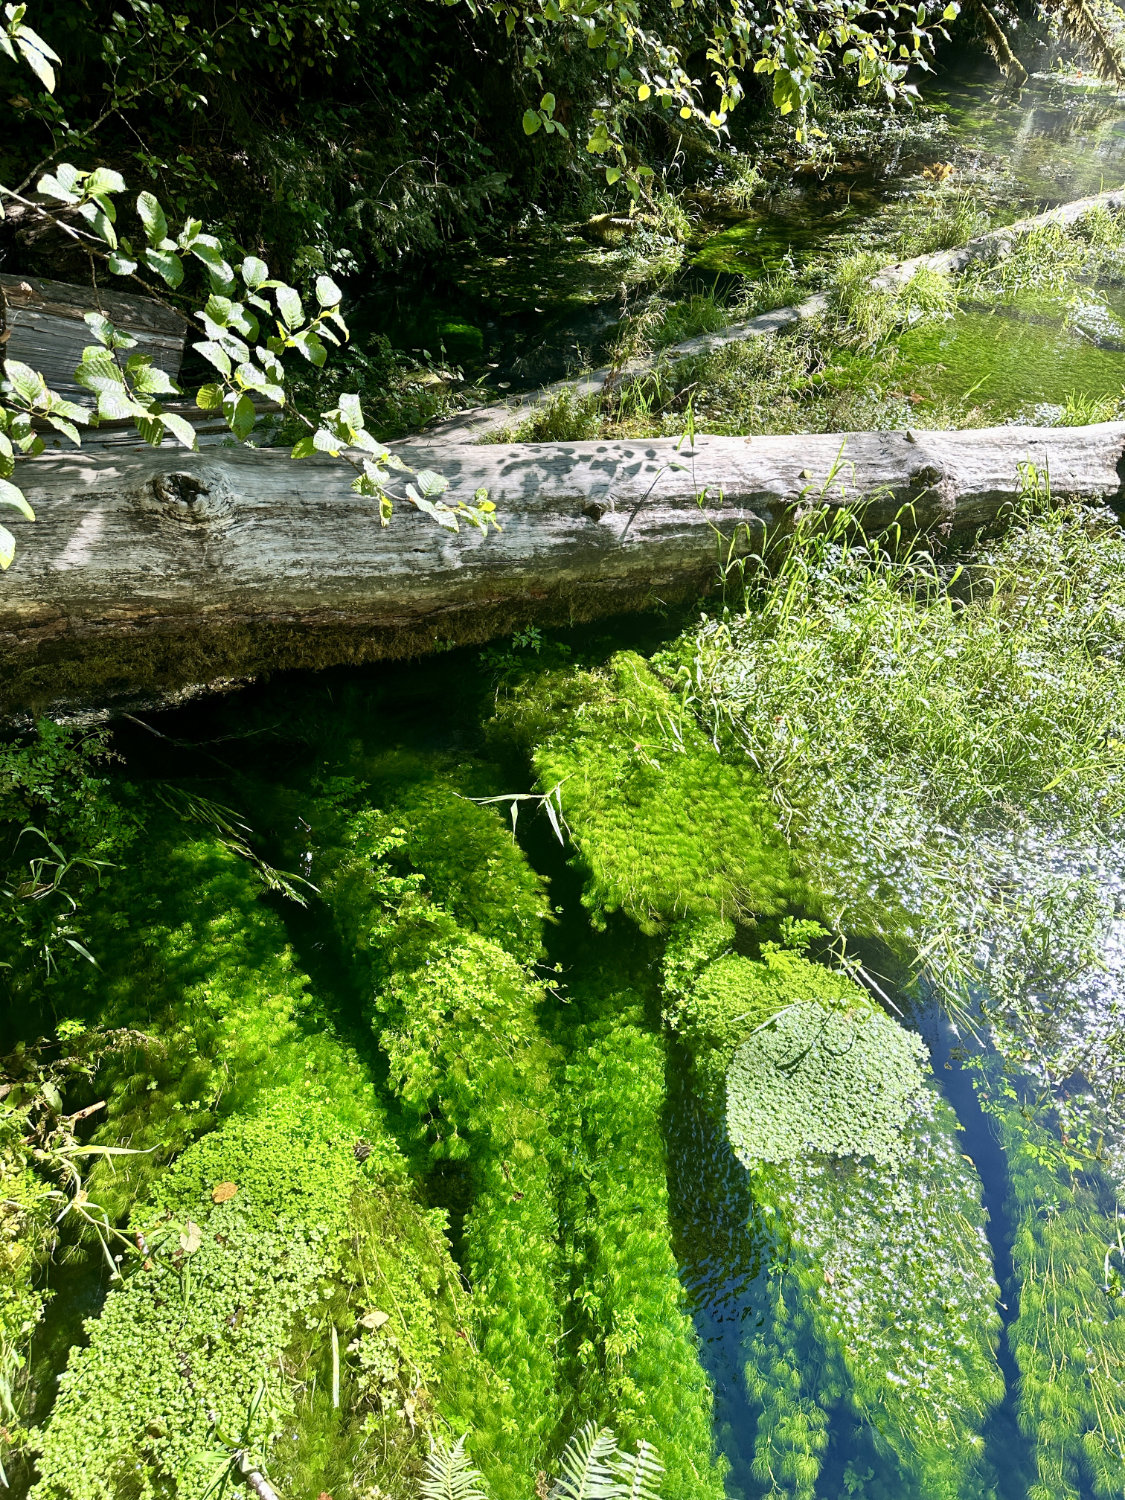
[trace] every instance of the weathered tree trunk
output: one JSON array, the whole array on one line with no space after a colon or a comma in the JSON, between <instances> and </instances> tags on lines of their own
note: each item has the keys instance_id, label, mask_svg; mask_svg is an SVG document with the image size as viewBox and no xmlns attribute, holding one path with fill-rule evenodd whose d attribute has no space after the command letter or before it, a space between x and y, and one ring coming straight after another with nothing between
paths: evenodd
<instances>
[{"instance_id":1,"label":"weathered tree trunk","mask_svg":"<svg viewBox=\"0 0 1125 1500\"><path fill-rule=\"evenodd\" d=\"M1125 423L1070 429L1003 428L971 431L698 439L693 450L669 440L507 446L403 445L406 461L445 473L455 498L487 485L503 525L501 532L449 534L406 507L383 529L374 504L349 492L349 470L330 460L293 463L283 451L214 449L197 455L119 449L38 460L28 469L37 525L22 528L16 561L0 581L0 713L64 711L173 700L181 693L270 670L407 657L452 642L483 641L528 621L565 622L687 597L716 583L721 561L758 550L767 532L785 528L806 507L866 501L869 525L887 524L908 503L920 524L964 532L990 521L1019 490L1022 461L1049 470L1055 493L1115 502L1125 474Z\"/></svg>"}]
</instances>

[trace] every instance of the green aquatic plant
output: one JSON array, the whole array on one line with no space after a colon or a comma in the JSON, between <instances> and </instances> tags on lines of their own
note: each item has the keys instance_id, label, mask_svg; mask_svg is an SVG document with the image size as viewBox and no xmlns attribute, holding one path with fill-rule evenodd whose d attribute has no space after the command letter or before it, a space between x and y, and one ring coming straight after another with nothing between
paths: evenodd
<instances>
[{"instance_id":1,"label":"green aquatic plant","mask_svg":"<svg viewBox=\"0 0 1125 1500\"><path fill-rule=\"evenodd\" d=\"M1107 1291L1106 1246L1113 1244L1118 1232L1117 1204L1111 1185L1094 1172L1086 1172L1058 1146L1058 1137L1042 1113L1008 1101L997 1112L1010 1173L1014 1265L1018 1287L1018 1314L1008 1334L1020 1375L1019 1416L1021 1425L1034 1445L1039 1476L1030 1500L1074 1500L1089 1487L1102 1500L1120 1494L1125 1452L1125 1306Z\"/></svg>"},{"instance_id":2,"label":"green aquatic plant","mask_svg":"<svg viewBox=\"0 0 1125 1500\"><path fill-rule=\"evenodd\" d=\"M559 787L559 799L587 878L583 899L598 921L621 909L649 933L675 918L696 915L772 912L783 908L793 889L787 850L771 812L767 792L751 766L724 761L639 655L621 652L603 670L547 673L514 689L500 711L500 722L530 748L541 788Z\"/></svg>"},{"instance_id":3,"label":"green aquatic plant","mask_svg":"<svg viewBox=\"0 0 1125 1500\"><path fill-rule=\"evenodd\" d=\"M147 1256L88 1326L89 1344L73 1352L42 1443L36 1497L115 1497L126 1484L145 1497L163 1492L204 1493L228 1461L220 1433L235 1430L264 1376L269 1397L261 1407L252 1450L261 1463L292 1406L286 1381L271 1379L299 1317L313 1317L344 1228L358 1171L349 1132L339 1127L323 1099L282 1094L252 1117L238 1117L226 1130L192 1148L159 1180L154 1201L134 1214L132 1227Z\"/></svg>"},{"instance_id":4,"label":"green aquatic plant","mask_svg":"<svg viewBox=\"0 0 1125 1500\"><path fill-rule=\"evenodd\" d=\"M540 1027L543 987L520 960L538 951L530 925L543 911L542 886L532 875L512 879L513 905L491 920L472 895L487 890L493 865L522 859L494 809L462 800L457 816L480 825L479 837L459 841L457 858L429 797L412 806L408 791L397 806L361 809L336 830L336 847L324 850L321 886L358 982L369 990L372 1026L389 1064L392 1082L431 1163L462 1163L470 1200L463 1227L465 1265L473 1290L471 1318L478 1348L494 1374L492 1387L461 1388L455 1421L476 1431L485 1472L499 1500L515 1500L528 1474L540 1468L561 1413L557 1363L562 1327L558 1292L558 1233L554 1178L558 1163L552 1121L558 1057ZM414 867L429 844L435 856L429 872ZM470 921L493 929L512 949L468 925ZM447 894L457 914L440 903Z\"/></svg>"},{"instance_id":5,"label":"green aquatic plant","mask_svg":"<svg viewBox=\"0 0 1125 1500\"><path fill-rule=\"evenodd\" d=\"M849 1001L793 1000L758 1025L736 1053L727 1078L727 1130L736 1153L747 1167L762 1163L783 1163L801 1159L809 1153L868 1158L886 1166L899 1154L904 1127L916 1108L923 1081L924 1044L859 992Z\"/></svg>"},{"instance_id":6,"label":"green aquatic plant","mask_svg":"<svg viewBox=\"0 0 1125 1500\"><path fill-rule=\"evenodd\" d=\"M664 1015L689 1048L695 1085L719 1112L725 1072L727 1136L747 1172L755 1209L748 1232L765 1241L764 1268L758 1277L760 1317L745 1339L747 1389L758 1414L753 1473L768 1494L812 1500L827 1441L829 1414L843 1405L861 1421L870 1441L927 1500L960 1500L982 1453L981 1426L1004 1389L995 1356L1000 1322L977 1174L958 1150L956 1118L928 1081L925 1048L917 1037L886 1015L852 979L775 944L763 944L759 960L734 953L734 926L713 921L682 925L667 946L664 967ZM816 933L812 923L791 923L785 935L800 945Z\"/></svg>"},{"instance_id":7,"label":"green aquatic plant","mask_svg":"<svg viewBox=\"0 0 1125 1500\"><path fill-rule=\"evenodd\" d=\"M779 1234L780 1275L769 1292L770 1315L764 1333L750 1337L747 1381L763 1407L757 1450L759 1467L773 1467L793 1453L799 1476L810 1480L825 1433L821 1412L844 1400L866 1424L877 1450L894 1458L915 1493L933 1500L959 1500L982 1464L982 1425L1004 1390L996 1355L1000 1327L995 1283L976 1173L959 1151L957 1119L931 1087L918 1097L892 1160L813 1153L753 1167L754 1202ZM821 1353L809 1360L800 1352L810 1344Z\"/></svg>"},{"instance_id":8,"label":"green aquatic plant","mask_svg":"<svg viewBox=\"0 0 1125 1500\"><path fill-rule=\"evenodd\" d=\"M1095 1095L1075 1094L1070 1107L1096 1136L1121 1089L1119 1028L1077 1026L1112 905L1084 870L1113 854L1104 845L1125 798L1120 728L1125 721L1125 555L1114 516L1029 495L999 540L981 544L963 565L936 560L922 538L891 553L856 529L856 517L805 525L770 577L753 581L742 615L705 622L656 665L678 680L728 758L744 754L768 780L810 884L809 904L830 928L877 936L907 962L919 961L951 1002L963 1010L966 979L984 977L976 1002L996 1044L1054 1090L1081 1072Z\"/></svg>"},{"instance_id":9,"label":"green aquatic plant","mask_svg":"<svg viewBox=\"0 0 1125 1500\"><path fill-rule=\"evenodd\" d=\"M845 973L810 961L793 948L774 943L762 943L759 960L734 952L737 933L734 925L717 918L679 924L670 935L663 958L664 1020L672 1032L682 1038L691 1056L697 1081L711 1098L718 1099L724 1093L727 1075L739 1047L788 1007L801 1003L822 1004L846 1014L859 1008L865 1016L872 1010L868 998Z\"/></svg>"},{"instance_id":10,"label":"green aquatic plant","mask_svg":"<svg viewBox=\"0 0 1125 1500\"><path fill-rule=\"evenodd\" d=\"M599 1008L605 1018L583 1026L574 1037L572 1059L565 1072L565 1087L576 1117L570 1149L572 1196L565 1209L571 1243L571 1278L576 1370L571 1420L609 1421L629 1440L651 1439L663 1455L668 1493L690 1500L721 1500L724 1474L714 1455L711 1387L699 1361L699 1342L685 1302L669 1232L667 1167L661 1147L665 1057L661 1039L640 1026L635 995L607 995Z\"/></svg>"}]
</instances>

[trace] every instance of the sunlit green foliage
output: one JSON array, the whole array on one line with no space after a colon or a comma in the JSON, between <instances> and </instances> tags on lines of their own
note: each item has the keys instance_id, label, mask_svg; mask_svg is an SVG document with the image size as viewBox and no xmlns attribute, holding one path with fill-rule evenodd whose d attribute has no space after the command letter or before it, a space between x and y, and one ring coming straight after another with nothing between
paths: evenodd
<instances>
[{"instance_id":1,"label":"sunlit green foliage","mask_svg":"<svg viewBox=\"0 0 1125 1500\"><path fill-rule=\"evenodd\" d=\"M158 1181L155 1201L134 1213L133 1223L152 1252L150 1266L136 1269L89 1328L90 1344L73 1354L55 1405L39 1464L38 1497L115 1497L127 1483L143 1496L160 1494L171 1482L181 1494L203 1493L230 1461L220 1434L241 1435L259 1380L266 1379L268 1395L246 1440L259 1457L267 1451L293 1406L287 1383L274 1374L299 1317L315 1321L324 1279L332 1269L358 1171L348 1130L341 1128L323 1097L280 1094L252 1117L240 1117L215 1137L206 1137ZM238 1189L227 1201L211 1202L213 1191L227 1181Z\"/></svg>"},{"instance_id":2,"label":"sunlit green foliage","mask_svg":"<svg viewBox=\"0 0 1125 1500\"><path fill-rule=\"evenodd\" d=\"M1034 1443L1039 1476L1030 1500L1077 1500L1088 1484L1101 1500L1120 1494L1125 1448L1125 1305L1112 1291L1106 1265L1118 1237L1119 1214L1113 1186L1096 1174L1087 1176L1068 1164L1044 1118L1013 1104L1000 1117L1010 1176L1014 1231L1013 1258L1019 1283L1018 1315L1008 1334L1020 1374L1019 1414L1021 1425Z\"/></svg>"},{"instance_id":3,"label":"sunlit green foliage","mask_svg":"<svg viewBox=\"0 0 1125 1500\"><path fill-rule=\"evenodd\" d=\"M660 1040L638 1024L636 998L626 993L606 998L605 1019L581 1028L575 1038L573 1059L566 1071L566 1087L578 1119L569 1160L578 1182L568 1213L572 1249L573 1321L577 1322L577 1374L573 1419L611 1420L627 1439L646 1438L658 1447L666 1468L665 1492L691 1500L719 1500L723 1493L722 1472L713 1455L712 1393L699 1361L698 1341L683 1296L669 1234L666 1163L660 1146L664 1092L664 1050Z\"/></svg>"},{"instance_id":4,"label":"sunlit green foliage","mask_svg":"<svg viewBox=\"0 0 1125 1500\"><path fill-rule=\"evenodd\" d=\"M492 928L521 957L534 950L534 925L542 913L542 891L535 878L516 876L509 866L522 859L494 811L462 801L454 823L480 824L475 835L462 840L460 865L441 821L441 796L411 793L387 810L363 809L347 820L322 882L338 930L362 983L370 985L372 1022L391 1069L392 1082L436 1161L466 1161L472 1200L464 1224L465 1261L473 1289L473 1320L481 1353L496 1374L488 1391L467 1392L456 1421L477 1431L480 1460L498 1500L515 1500L529 1475L542 1467L561 1412L556 1369L562 1326L556 1286L558 1251L553 1179L557 1155L552 1129L556 1059L538 1024L543 989L511 951L474 927ZM494 877L510 894L493 917L479 898ZM434 851L432 871L403 867L403 858L421 863ZM447 889L454 909L442 905Z\"/></svg>"},{"instance_id":5,"label":"sunlit green foliage","mask_svg":"<svg viewBox=\"0 0 1125 1500\"><path fill-rule=\"evenodd\" d=\"M792 890L788 854L760 779L748 765L721 759L693 721L637 654L621 652L604 670L549 673L515 691L502 716L530 746L542 791L558 786L562 811L589 877L583 898L597 918L622 909L648 932L678 917L778 911Z\"/></svg>"},{"instance_id":6,"label":"sunlit green foliage","mask_svg":"<svg viewBox=\"0 0 1125 1500\"><path fill-rule=\"evenodd\" d=\"M833 928L877 935L908 961L921 953L949 999L963 1004L963 982L980 958L990 984L978 994L994 1037L1007 1054L1056 1088L1080 1072L1099 1095L1074 1127L1096 1136L1119 1087L1119 1028L1068 1026L1063 1017L1078 1015L1113 905L1086 872L1100 861L1125 793L1120 727L1125 721L1125 561L1116 520L1106 512L1046 502L1042 476L1027 472L1028 496L999 540L982 545L968 568L936 561L922 543L902 546L893 558L855 530L855 518L804 527L773 577L755 582L740 617L707 622L667 660L731 758L744 753L767 776L815 892L811 903Z\"/></svg>"}]
</instances>

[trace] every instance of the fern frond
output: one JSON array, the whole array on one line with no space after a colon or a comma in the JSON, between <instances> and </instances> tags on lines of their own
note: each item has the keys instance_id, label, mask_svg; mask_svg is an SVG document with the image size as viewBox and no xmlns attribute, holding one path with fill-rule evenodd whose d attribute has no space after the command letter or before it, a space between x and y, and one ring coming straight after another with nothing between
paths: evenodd
<instances>
[{"instance_id":1,"label":"fern frond","mask_svg":"<svg viewBox=\"0 0 1125 1500\"><path fill-rule=\"evenodd\" d=\"M439 1437L432 1438L430 1450L425 1461L425 1475L420 1486L421 1500L488 1500L483 1484L483 1475L473 1467L465 1449L465 1435L451 1445Z\"/></svg>"},{"instance_id":2,"label":"fern frond","mask_svg":"<svg viewBox=\"0 0 1125 1500\"><path fill-rule=\"evenodd\" d=\"M616 1450L616 1436L610 1428L597 1428L595 1423L589 1422L569 1440L559 1460L559 1473L553 1481L547 1500L618 1500L617 1482L608 1464Z\"/></svg>"},{"instance_id":3,"label":"fern frond","mask_svg":"<svg viewBox=\"0 0 1125 1500\"><path fill-rule=\"evenodd\" d=\"M616 1500L660 1500L660 1482L664 1472L664 1467L654 1446L643 1440L639 1440L635 1454L618 1449L611 1460L609 1466L616 1481Z\"/></svg>"}]
</instances>

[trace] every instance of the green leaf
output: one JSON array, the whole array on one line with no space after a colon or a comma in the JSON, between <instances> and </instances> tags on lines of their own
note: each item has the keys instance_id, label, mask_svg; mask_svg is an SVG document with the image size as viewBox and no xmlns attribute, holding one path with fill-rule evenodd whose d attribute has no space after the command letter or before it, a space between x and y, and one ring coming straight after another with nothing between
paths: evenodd
<instances>
[{"instance_id":1,"label":"green leaf","mask_svg":"<svg viewBox=\"0 0 1125 1500\"><path fill-rule=\"evenodd\" d=\"M80 183L82 175L67 164L61 164L54 174L48 173L40 177L37 184L37 191L45 196L50 197L67 204L74 204L79 202L81 196Z\"/></svg>"},{"instance_id":2,"label":"green leaf","mask_svg":"<svg viewBox=\"0 0 1125 1500\"><path fill-rule=\"evenodd\" d=\"M135 347L136 341L123 331L116 328L109 318L99 311L89 311L83 315L84 320L99 343L109 349L126 348Z\"/></svg>"},{"instance_id":3,"label":"green leaf","mask_svg":"<svg viewBox=\"0 0 1125 1500\"><path fill-rule=\"evenodd\" d=\"M146 362L129 371L136 391L144 396L174 395L179 393L176 386L164 370L148 362L148 357L145 357Z\"/></svg>"},{"instance_id":4,"label":"green leaf","mask_svg":"<svg viewBox=\"0 0 1125 1500\"><path fill-rule=\"evenodd\" d=\"M75 382L97 395L114 390L124 391L124 376L109 350L90 346L83 351L82 360L75 372Z\"/></svg>"},{"instance_id":5,"label":"green leaf","mask_svg":"<svg viewBox=\"0 0 1125 1500\"><path fill-rule=\"evenodd\" d=\"M416 472L415 480L425 498L431 498L444 493L449 488L449 481L442 475L433 471L424 469Z\"/></svg>"},{"instance_id":6,"label":"green leaf","mask_svg":"<svg viewBox=\"0 0 1125 1500\"><path fill-rule=\"evenodd\" d=\"M46 386L42 375L20 361L9 359L4 366L4 372L15 394L29 406L36 404L46 394Z\"/></svg>"},{"instance_id":7,"label":"green leaf","mask_svg":"<svg viewBox=\"0 0 1125 1500\"><path fill-rule=\"evenodd\" d=\"M622 170L618 167L606 167L605 172L607 185L613 185L622 177Z\"/></svg>"},{"instance_id":8,"label":"green leaf","mask_svg":"<svg viewBox=\"0 0 1125 1500\"><path fill-rule=\"evenodd\" d=\"M182 283L184 275L183 263L175 252L155 249L149 247L142 252L146 266L160 276L170 288L175 289Z\"/></svg>"},{"instance_id":9,"label":"green leaf","mask_svg":"<svg viewBox=\"0 0 1125 1500\"><path fill-rule=\"evenodd\" d=\"M198 450L198 440L194 429L189 421L178 414L165 411L161 413L161 419L165 426L183 447L193 451Z\"/></svg>"},{"instance_id":10,"label":"green leaf","mask_svg":"<svg viewBox=\"0 0 1125 1500\"><path fill-rule=\"evenodd\" d=\"M291 458L300 459L313 455L317 450L313 437L311 433L299 439L293 446L291 450Z\"/></svg>"},{"instance_id":11,"label":"green leaf","mask_svg":"<svg viewBox=\"0 0 1125 1500\"><path fill-rule=\"evenodd\" d=\"M153 194L147 190L141 192L136 203L137 212L143 226L150 247L158 247L168 238L168 226L166 216L159 202Z\"/></svg>"},{"instance_id":12,"label":"green leaf","mask_svg":"<svg viewBox=\"0 0 1125 1500\"><path fill-rule=\"evenodd\" d=\"M66 436L78 447L81 443L81 436L76 426L63 418L52 415L47 415L46 419L53 428Z\"/></svg>"},{"instance_id":13,"label":"green leaf","mask_svg":"<svg viewBox=\"0 0 1125 1500\"><path fill-rule=\"evenodd\" d=\"M199 353L215 368L224 376L230 377L232 370L231 358L220 344L212 340L207 340L194 343L192 347Z\"/></svg>"},{"instance_id":14,"label":"green leaf","mask_svg":"<svg viewBox=\"0 0 1125 1500\"><path fill-rule=\"evenodd\" d=\"M338 406L341 414L344 419L355 432L364 427L364 420L360 398L357 394L342 394L339 398Z\"/></svg>"},{"instance_id":15,"label":"green leaf","mask_svg":"<svg viewBox=\"0 0 1125 1500\"><path fill-rule=\"evenodd\" d=\"M110 216L102 205L106 200L79 203L77 212L83 218L110 249L117 249L117 236Z\"/></svg>"},{"instance_id":16,"label":"green leaf","mask_svg":"<svg viewBox=\"0 0 1125 1500\"><path fill-rule=\"evenodd\" d=\"M299 293L293 288L283 283L279 283L275 289L275 296L279 312L286 328L291 330L297 327L303 320L303 305Z\"/></svg>"},{"instance_id":17,"label":"green leaf","mask_svg":"<svg viewBox=\"0 0 1125 1500\"><path fill-rule=\"evenodd\" d=\"M112 274L123 276L130 276L137 270L138 262L118 253L114 252L109 255L107 265Z\"/></svg>"},{"instance_id":18,"label":"green leaf","mask_svg":"<svg viewBox=\"0 0 1125 1500\"><path fill-rule=\"evenodd\" d=\"M55 71L47 57L33 44L28 39L28 32L17 33L15 41L27 64L49 93L53 94L56 84Z\"/></svg>"},{"instance_id":19,"label":"green leaf","mask_svg":"<svg viewBox=\"0 0 1125 1500\"><path fill-rule=\"evenodd\" d=\"M117 172L111 169L103 167L98 167L91 172L86 180L85 189L92 197L107 194L120 193L126 191L126 183L123 177Z\"/></svg>"},{"instance_id":20,"label":"green leaf","mask_svg":"<svg viewBox=\"0 0 1125 1500\"><path fill-rule=\"evenodd\" d=\"M221 408L224 392L224 388L216 383L207 383L198 388L194 402L202 411L217 410Z\"/></svg>"},{"instance_id":21,"label":"green leaf","mask_svg":"<svg viewBox=\"0 0 1125 1500\"><path fill-rule=\"evenodd\" d=\"M236 397L229 393L224 397L223 406L228 425L239 441L244 441L251 435L257 416L256 410L249 396L242 394Z\"/></svg>"},{"instance_id":22,"label":"green leaf","mask_svg":"<svg viewBox=\"0 0 1125 1500\"><path fill-rule=\"evenodd\" d=\"M322 308L338 305L342 299L342 293L340 289L332 279L326 275L322 275L317 278L315 286L315 293L319 304Z\"/></svg>"},{"instance_id":23,"label":"green leaf","mask_svg":"<svg viewBox=\"0 0 1125 1500\"><path fill-rule=\"evenodd\" d=\"M267 264L260 258L253 256L247 256L241 264L240 271L244 282L251 291L255 291L269 278L269 270Z\"/></svg>"},{"instance_id":24,"label":"green leaf","mask_svg":"<svg viewBox=\"0 0 1125 1500\"><path fill-rule=\"evenodd\" d=\"M5 479L0 479L0 503L15 508L29 521L35 521L35 515L23 492L17 486Z\"/></svg>"},{"instance_id":25,"label":"green leaf","mask_svg":"<svg viewBox=\"0 0 1125 1500\"><path fill-rule=\"evenodd\" d=\"M15 553L15 538L6 528L0 525L0 570L7 570L13 561Z\"/></svg>"},{"instance_id":26,"label":"green leaf","mask_svg":"<svg viewBox=\"0 0 1125 1500\"><path fill-rule=\"evenodd\" d=\"M295 336L293 340L294 345L304 357L317 367L323 366L327 357L327 351L323 343L315 331L310 328L303 331Z\"/></svg>"},{"instance_id":27,"label":"green leaf","mask_svg":"<svg viewBox=\"0 0 1125 1500\"><path fill-rule=\"evenodd\" d=\"M532 136L541 128L542 122L541 116L535 111L529 109L524 112L522 119L522 125L524 133L528 136Z\"/></svg>"},{"instance_id":28,"label":"green leaf","mask_svg":"<svg viewBox=\"0 0 1125 1500\"><path fill-rule=\"evenodd\" d=\"M555 95L549 92L544 94L540 102L540 109L549 116L553 115L556 103Z\"/></svg>"}]
</instances>

